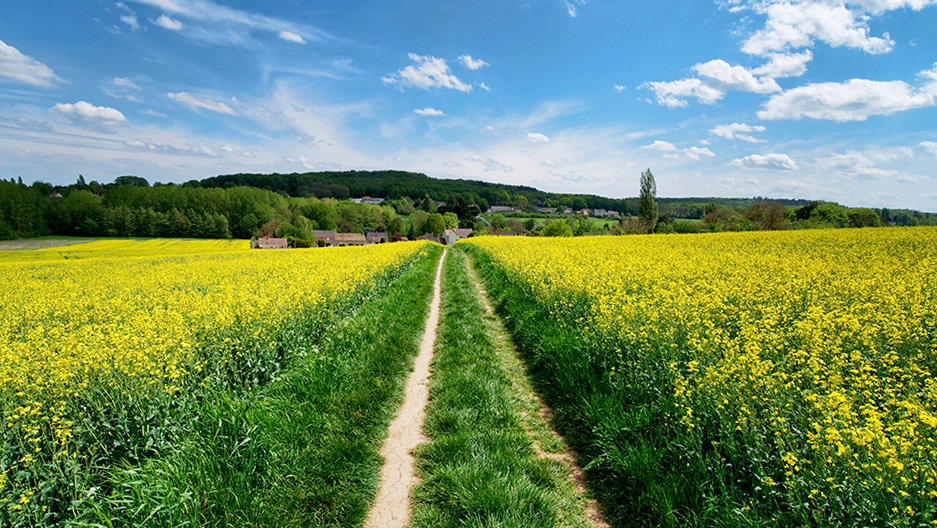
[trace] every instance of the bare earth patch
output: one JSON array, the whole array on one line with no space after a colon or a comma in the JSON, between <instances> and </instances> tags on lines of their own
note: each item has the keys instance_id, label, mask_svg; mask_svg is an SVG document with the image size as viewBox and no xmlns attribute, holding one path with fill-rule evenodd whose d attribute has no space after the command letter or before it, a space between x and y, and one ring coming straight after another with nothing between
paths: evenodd
<instances>
[{"instance_id":1,"label":"bare earth patch","mask_svg":"<svg viewBox=\"0 0 937 528\"><path fill-rule=\"evenodd\" d=\"M30 250L41 249L64 246L90 242L91 240L72 239L60 240L44 240L22 239L20 240L12 240L0 241L0 251L11 250Z\"/></svg>"},{"instance_id":2,"label":"bare earth patch","mask_svg":"<svg viewBox=\"0 0 937 528\"><path fill-rule=\"evenodd\" d=\"M406 383L404 401L388 429L388 436L381 450L385 461L381 471L380 487L374 504L365 523L366 528L392 528L408 526L410 519L410 494L417 481L415 461L411 451L426 440L423 430L429 394L428 382L440 312L442 266L446 256L445 252L439 262L430 309L419 351L414 363L414 368Z\"/></svg>"}]
</instances>

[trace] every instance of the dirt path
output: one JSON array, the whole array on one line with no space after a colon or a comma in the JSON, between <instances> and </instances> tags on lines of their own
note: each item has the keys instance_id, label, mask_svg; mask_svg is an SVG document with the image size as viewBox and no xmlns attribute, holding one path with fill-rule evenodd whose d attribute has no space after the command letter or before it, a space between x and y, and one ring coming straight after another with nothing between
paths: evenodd
<instances>
[{"instance_id":1,"label":"dirt path","mask_svg":"<svg viewBox=\"0 0 937 528\"><path fill-rule=\"evenodd\" d=\"M610 528L610 524L606 521L599 504L595 499L588 498L586 474L578 464L578 454L568 446L564 437L557 432L553 424L554 414L552 410L531 387L526 377L526 368L500 319L496 314L470 262L467 262L467 271L476 288L480 299L490 317L490 322L494 327L494 334L501 345L513 352L508 359L513 368L525 371L515 380L516 388L527 398L536 402L538 417L528 417L528 422L524 424L538 458L546 458L563 463L567 468L569 479L582 501L588 521L593 528ZM559 444L559 453L545 448L544 443ZM544 438L544 434L551 438Z\"/></svg>"},{"instance_id":2,"label":"dirt path","mask_svg":"<svg viewBox=\"0 0 937 528\"><path fill-rule=\"evenodd\" d=\"M419 444L427 441L422 432L425 419L429 393L428 383L435 339L439 321L441 292L441 277L443 262L446 256L445 251L438 266L430 309L419 351L414 363L414 368L406 383L404 401L388 429L388 436L381 450L385 461L381 471L380 487L374 504L365 523L366 528L391 528L408 526L410 519L410 493L417 481L415 460L411 452Z\"/></svg>"}]
</instances>

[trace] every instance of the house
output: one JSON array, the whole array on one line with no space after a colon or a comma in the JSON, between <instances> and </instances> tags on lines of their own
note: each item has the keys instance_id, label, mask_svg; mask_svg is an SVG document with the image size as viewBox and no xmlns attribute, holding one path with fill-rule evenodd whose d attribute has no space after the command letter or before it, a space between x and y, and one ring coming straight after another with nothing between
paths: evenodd
<instances>
[{"instance_id":1,"label":"house","mask_svg":"<svg viewBox=\"0 0 937 528\"><path fill-rule=\"evenodd\" d=\"M608 216L618 218L620 218L620 213L617 211L608 210Z\"/></svg>"},{"instance_id":2,"label":"house","mask_svg":"<svg viewBox=\"0 0 937 528\"><path fill-rule=\"evenodd\" d=\"M366 204L378 205L382 203L384 199L378 198L373 198L369 196L364 196L360 198L354 198L351 200L355 203Z\"/></svg>"},{"instance_id":3,"label":"house","mask_svg":"<svg viewBox=\"0 0 937 528\"><path fill-rule=\"evenodd\" d=\"M288 249L288 242L286 238L259 237L253 244L251 248L260 249Z\"/></svg>"},{"instance_id":4,"label":"house","mask_svg":"<svg viewBox=\"0 0 937 528\"><path fill-rule=\"evenodd\" d=\"M337 233L332 247L357 246L363 246L368 244L364 234L358 233Z\"/></svg>"},{"instance_id":5,"label":"house","mask_svg":"<svg viewBox=\"0 0 937 528\"><path fill-rule=\"evenodd\" d=\"M329 247L333 246L337 232L334 230L313 230L312 233L317 242L318 247Z\"/></svg>"},{"instance_id":6,"label":"house","mask_svg":"<svg viewBox=\"0 0 937 528\"><path fill-rule=\"evenodd\" d=\"M501 206L495 205L497 206L491 206L488 211L490 213L498 213L515 212L519 212L519 209L514 207L508 206Z\"/></svg>"},{"instance_id":7,"label":"house","mask_svg":"<svg viewBox=\"0 0 937 528\"><path fill-rule=\"evenodd\" d=\"M557 213L557 208L553 207L539 207L538 210L543 213L548 213L553 214Z\"/></svg>"},{"instance_id":8,"label":"house","mask_svg":"<svg viewBox=\"0 0 937 528\"><path fill-rule=\"evenodd\" d=\"M608 216L608 211L604 209L594 209L593 212L593 216L597 217L601 217Z\"/></svg>"},{"instance_id":9,"label":"house","mask_svg":"<svg viewBox=\"0 0 937 528\"><path fill-rule=\"evenodd\" d=\"M562 214L567 215L574 213L572 212L574 211L570 208L568 207L563 210Z\"/></svg>"},{"instance_id":10,"label":"house","mask_svg":"<svg viewBox=\"0 0 937 528\"><path fill-rule=\"evenodd\" d=\"M385 243L389 241L388 233L384 232L368 232L365 236L368 244L376 244Z\"/></svg>"},{"instance_id":11,"label":"house","mask_svg":"<svg viewBox=\"0 0 937 528\"><path fill-rule=\"evenodd\" d=\"M473 230L469 229L462 228L460 229L448 229L444 231L443 237L445 241L445 244L451 246L457 241L467 237L471 234Z\"/></svg>"}]
</instances>

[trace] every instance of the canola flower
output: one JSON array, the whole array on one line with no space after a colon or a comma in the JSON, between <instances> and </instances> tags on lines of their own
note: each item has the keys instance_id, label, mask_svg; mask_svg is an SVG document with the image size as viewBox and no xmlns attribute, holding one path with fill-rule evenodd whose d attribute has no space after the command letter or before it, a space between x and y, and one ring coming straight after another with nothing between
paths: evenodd
<instances>
[{"instance_id":1,"label":"canola flower","mask_svg":"<svg viewBox=\"0 0 937 528\"><path fill-rule=\"evenodd\" d=\"M427 249L424 243L383 244L369 247L279 251L250 251L248 241L110 240L58 248L0 253L0 275L4 288L0 311L0 415L3 445L0 466L0 524L32 524L50 518L49 507L75 479L94 468L124 460L171 439L172 414L205 391L232 384L248 388L271 378L290 352L283 350L285 340L299 347L313 330L301 324L350 306L368 295L376 279L392 276Z\"/></svg>"},{"instance_id":2,"label":"canola flower","mask_svg":"<svg viewBox=\"0 0 937 528\"><path fill-rule=\"evenodd\" d=\"M879 229L551 239L481 238L465 241L482 249L538 302L549 308L558 324L576 327L608 362L608 381L613 387L624 371L647 371L648 384L659 384L668 394L670 409L663 418L676 445L716 445L745 462L757 483L744 510L781 501L803 518L827 526L847 519L860 525L885 521L897 525L937 524L937 275L937 228L891 228Z\"/></svg>"}]
</instances>

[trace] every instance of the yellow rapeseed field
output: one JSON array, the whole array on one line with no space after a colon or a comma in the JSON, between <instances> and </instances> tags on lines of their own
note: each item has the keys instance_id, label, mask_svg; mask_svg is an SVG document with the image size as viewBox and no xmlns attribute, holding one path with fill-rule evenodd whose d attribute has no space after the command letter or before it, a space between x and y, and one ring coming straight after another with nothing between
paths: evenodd
<instances>
[{"instance_id":1,"label":"yellow rapeseed field","mask_svg":"<svg viewBox=\"0 0 937 528\"><path fill-rule=\"evenodd\" d=\"M484 250L563 324L578 327L592 342L605 344L610 384L626 369L644 369L660 363L665 374L647 378L667 390L673 403L664 419L683 443L697 439L703 449L739 450L757 476L753 503L783 501L789 509L824 512L829 518L854 516L859 524L888 516L897 525L931 524L937 510L937 254L937 228L890 228L884 229L549 239L482 237L468 241Z\"/></svg>"},{"instance_id":2,"label":"yellow rapeseed field","mask_svg":"<svg viewBox=\"0 0 937 528\"><path fill-rule=\"evenodd\" d=\"M153 432L166 425L160 416L199 389L236 382L249 386L258 382L259 373L271 376L272 366L265 364L273 352L265 349L299 312L339 310L351 295L366 295L371 282L411 260L426 248L422 243L385 244L372 247L277 251L250 251L248 241L113 240L35 251L0 252L0 283L4 284L0 310L0 411L5 443L0 470L0 506L9 513L30 509L30 504L84 468L133 454L127 439L139 438L145 447L161 438Z\"/></svg>"}]
</instances>

